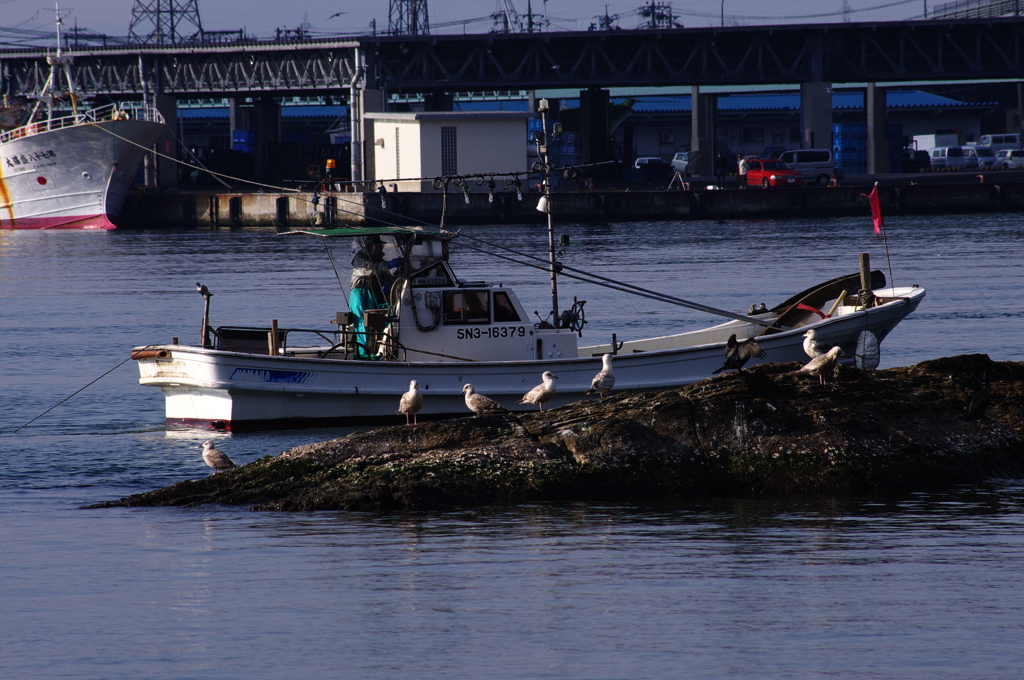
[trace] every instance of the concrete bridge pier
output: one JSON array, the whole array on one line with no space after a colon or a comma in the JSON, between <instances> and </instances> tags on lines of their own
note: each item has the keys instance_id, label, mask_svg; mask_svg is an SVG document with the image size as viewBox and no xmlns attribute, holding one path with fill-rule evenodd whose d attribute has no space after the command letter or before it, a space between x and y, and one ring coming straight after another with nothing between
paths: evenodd
<instances>
[{"instance_id":1,"label":"concrete bridge pier","mask_svg":"<svg viewBox=\"0 0 1024 680\"><path fill-rule=\"evenodd\" d=\"M868 83L865 95L865 108L867 128L867 173L872 174L885 174L891 172L888 141L885 134L886 98L886 91L881 88L877 88L875 83Z\"/></svg>"},{"instance_id":2,"label":"concrete bridge pier","mask_svg":"<svg viewBox=\"0 0 1024 680\"><path fill-rule=\"evenodd\" d=\"M832 112L833 114L831 83L816 81L801 84L801 148L832 148Z\"/></svg>"},{"instance_id":3,"label":"concrete bridge pier","mask_svg":"<svg viewBox=\"0 0 1024 680\"><path fill-rule=\"evenodd\" d=\"M699 86L691 86L691 151L696 152L696 159L694 163L694 174L705 177L714 175L714 170L717 104L717 95L709 94L700 92Z\"/></svg>"}]
</instances>

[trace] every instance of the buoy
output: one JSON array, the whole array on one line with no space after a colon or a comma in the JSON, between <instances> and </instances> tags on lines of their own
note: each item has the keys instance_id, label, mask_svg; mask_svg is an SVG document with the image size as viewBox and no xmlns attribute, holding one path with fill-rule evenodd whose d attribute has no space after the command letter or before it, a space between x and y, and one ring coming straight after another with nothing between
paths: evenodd
<instances>
[{"instance_id":1,"label":"buoy","mask_svg":"<svg viewBox=\"0 0 1024 680\"><path fill-rule=\"evenodd\" d=\"M880 348L876 337L870 330L865 330L860 333L857 341L855 355L855 364L859 369L870 370L877 368L880 362Z\"/></svg>"}]
</instances>

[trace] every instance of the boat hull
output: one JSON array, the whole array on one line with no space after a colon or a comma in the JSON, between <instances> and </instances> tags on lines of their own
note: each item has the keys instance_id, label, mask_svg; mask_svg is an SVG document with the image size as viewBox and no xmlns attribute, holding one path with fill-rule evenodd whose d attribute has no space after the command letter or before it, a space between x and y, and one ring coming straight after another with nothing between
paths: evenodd
<instances>
[{"instance_id":1,"label":"boat hull","mask_svg":"<svg viewBox=\"0 0 1024 680\"><path fill-rule=\"evenodd\" d=\"M0 144L0 229L115 229L114 219L120 214L129 188L144 154L168 129L164 124L145 120L128 119L85 123L35 132L19 137L8 136Z\"/></svg>"},{"instance_id":2,"label":"boat hull","mask_svg":"<svg viewBox=\"0 0 1024 680\"><path fill-rule=\"evenodd\" d=\"M584 399L595 374L600 370L604 347L581 348L579 358L531 361L484 361L467 363L363 361L260 355L175 345L139 347L140 384L159 387L165 393L167 426L227 429L233 431L342 424L374 424L404 420L397 412L399 397L415 378L425 399L420 417L431 418L468 414L461 391L466 383L512 410L536 410L536 406L519 404L523 395L541 381L541 372L551 370L556 376L557 393L548 408ZM707 378L723 365L725 340L733 332L744 338L760 330L742 321L732 321L698 333L715 341L681 347L621 354L614 357L615 391L671 389ZM804 331L814 326L820 340L841 346L851 362L861 331L870 330L879 342L923 300L924 290L907 288L892 291L895 301L757 339L770 362L807 362L802 346Z\"/></svg>"}]
</instances>

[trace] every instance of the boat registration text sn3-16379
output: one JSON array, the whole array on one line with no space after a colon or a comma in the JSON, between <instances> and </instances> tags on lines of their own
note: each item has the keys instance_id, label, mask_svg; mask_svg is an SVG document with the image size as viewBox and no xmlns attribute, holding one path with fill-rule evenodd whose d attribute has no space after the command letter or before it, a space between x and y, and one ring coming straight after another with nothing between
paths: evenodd
<instances>
[{"instance_id":1,"label":"boat registration text sn3-16379","mask_svg":"<svg viewBox=\"0 0 1024 680\"><path fill-rule=\"evenodd\" d=\"M484 328L479 327L458 329L457 334L457 339L474 339L489 338L494 339L516 337L526 337L527 331L526 326L492 326Z\"/></svg>"}]
</instances>

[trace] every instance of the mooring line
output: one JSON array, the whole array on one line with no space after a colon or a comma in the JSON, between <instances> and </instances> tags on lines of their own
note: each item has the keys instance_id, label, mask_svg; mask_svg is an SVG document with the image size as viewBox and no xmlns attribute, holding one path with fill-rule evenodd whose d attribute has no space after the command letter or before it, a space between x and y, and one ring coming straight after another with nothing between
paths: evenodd
<instances>
[{"instance_id":1,"label":"mooring line","mask_svg":"<svg viewBox=\"0 0 1024 680\"><path fill-rule=\"evenodd\" d=\"M13 431L15 434L33 422L44 416L51 411L78 394L97 382L104 377L116 370L129 361L135 359L135 352L133 351L128 358L124 360L115 366L70 395L66 397L42 413ZM142 349L147 349L153 346L147 346Z\"/></svg>"}]
</instances>

